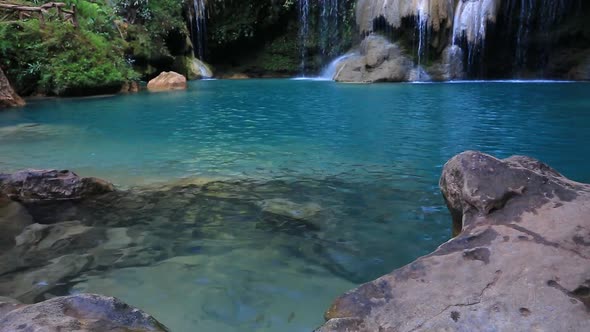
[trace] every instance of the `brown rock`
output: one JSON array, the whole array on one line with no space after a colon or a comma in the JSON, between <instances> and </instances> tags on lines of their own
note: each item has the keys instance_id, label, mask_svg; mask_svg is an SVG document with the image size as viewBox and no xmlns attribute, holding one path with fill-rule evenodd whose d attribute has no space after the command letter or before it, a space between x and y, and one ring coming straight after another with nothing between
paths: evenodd
<instances>
[{"instance_id":1,"label":"brown rock","mask_svg":"<svg viewBox=\"0 0 590 332\"><path fill-rule=\"evenodd\" d=\"M153 91L179 90L186 89L187 87L187 82L186 78L182 75L175 72L163 72L155 78L149 81L147 86L148 90Z\"/></svg>"},{"instance_id":2,"label":"brown rock","mask_svg":"<svg viewBox=\"0 0 590 332\"><path fill-rule=\"evenodd\" d=\"M340 331L480 331L484 328L490 331L586 331L590 325L590 185L577 183L567 179L548 166L531 158L518 156L500 160L485 154L469 151L456 156L445 165L440 183L441 189L452 215L454 226L460 233L457 237L442 245L434 252L338 298L326 314L327 322L317 332Z\"/></svg>"},{"instance_id":3,"label":"brown rock","mask_svg":"<svg viewBox=\"0 0 590 332\"><path fill-rule=\"evenodd\" d=\"M11 174L0 174L0 194L4 194L13 199L21 201L44 201L67 200L80 199L110 192L115 190L113 185L103 180L95 178L83 178L72 172L67 170L41 170L27 169Z\"/></svg>"},{"instance_id":4,"label":"brown rock","mask_svg":"<svg viewBox=\"0 0 590 332\"><path fill-rule=\"evenodd\" d=\"M25 101L19 96L15 92L11 86L9 81L0 67L0 108L8 107L23 106L25 105Z\"/></svg>"},{"instance_id":5,"label":"brown rock","mask_svg":"<svg viewBox=\"0 0 590 332\"><path fill-rule=\"evenodd\" d=\"M134 81L127 81L125 82L124 82L121 88L120 93L135 93L139 92L139 86L138 82Z\"/></svg>"},{"instance_id":6,"label":"brown rock","mask_svg":"<svg viewBox=\"0 0 590 332\"><path fill-rule=\"evenodd\" d=\"M154 331L159 332L165 332L170 331L154 318L141 310L132 307L115 298L91 294L78 294L78 295L54 298L40 303L25 306L13 303L0 303L0 332L31 331L56 332L61 331L92 332L116 331L121 332L127 331L140 332Z\"/></svg>"}]
</instances>

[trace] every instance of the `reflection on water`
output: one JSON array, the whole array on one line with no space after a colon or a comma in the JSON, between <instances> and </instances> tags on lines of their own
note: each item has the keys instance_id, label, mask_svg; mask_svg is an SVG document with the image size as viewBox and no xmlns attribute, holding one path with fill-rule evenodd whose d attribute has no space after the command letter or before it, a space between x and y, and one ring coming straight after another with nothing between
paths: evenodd
<instances>
[{"instance_id":1,"label":"reflection on water","mask_svg":"<svg viewBox=\"0 0 590 332\"><path fill-rule=\"evenodd\" d=\"M31 242L0 255L0 293L33 302L54 295L85 291L117 296L154 314L174 331L309 331L322 322L322 313L336 296L362 282L369 281L435 249L450 237L450 220L436 184L443 164L454 154L467 149L476 149L501 156L524 154L540 158L573 179L589 182L590 122L588 84L515 84L341 85L325 82L275 80L267 81L213 81L192 83L189 91L83 100L53 100L35 103L25 109L0 113L0 167L3 172L28 167L69 169L114 181L126 190L80 203L36 204L28 206L36 221L47 225L29 233Z\"/></svg>"}]
</instances>

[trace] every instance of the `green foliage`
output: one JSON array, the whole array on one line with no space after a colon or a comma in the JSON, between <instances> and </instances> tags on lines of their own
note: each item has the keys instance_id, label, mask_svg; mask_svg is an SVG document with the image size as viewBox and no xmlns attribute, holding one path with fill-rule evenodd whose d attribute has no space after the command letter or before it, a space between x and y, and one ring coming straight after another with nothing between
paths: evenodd
<instances>
[{"instance_id":1,"label":"green foliage","mask_svg":"<svg viewBox=\"0 0 590 332\"><path fill-rule=\"evenodd\" d=\"M107 34L81 29L77 29L69 23L55 20L46 22L42 28L39 21L33 19L19 22L0 22L0 65L7 67L7 74L12 77L18 91L27 94L41 91L50 94L62 95L92 92L94 90L101 92L107 89L117 90L125 80L136 79L136 75L124 61L122 41L110 40Z\"/></svg>"},{"instance_id":2,"label":"green foliage","mask_svg":"<svg viewBox=\"0 0 590 332\"><path fill-rule=\"evenodd\" d=\"M148 0L116 0L115 3L116 12L127 20L130 24L138 23L142 23L147 21L152 18L152 14L150 9Z\"/></svg>"}]
</instances>

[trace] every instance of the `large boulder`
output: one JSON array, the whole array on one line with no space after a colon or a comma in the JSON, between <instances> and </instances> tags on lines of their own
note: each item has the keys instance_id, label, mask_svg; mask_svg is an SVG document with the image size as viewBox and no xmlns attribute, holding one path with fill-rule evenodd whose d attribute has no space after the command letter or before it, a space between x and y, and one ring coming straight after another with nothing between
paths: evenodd
<instances>
[{"instance_id":1,"label":"large boulder","mask_svg":"<svg viewBox=\"0 0 590 332\"><path fill-rule=\"evenodd\" d=\"M482 153L469 151L456 156L445 165L440 183L441 189L451 213L454 225L460 235L441 246L433 253L376 280L363 285L338 298L326 314L327 322L317 332L340 331L482 331L586 331L590 325L590 185L573 182L539 161L526 157L518 156L500 160Z\"/></svg>"},{"instance_id":2,"label":"large boulder","mask_svg":"<svg viewBox=\"0 0 590 332\"><path fill-rule=\"evenodd\" d=\"M25 101L19 96L15 92L11 86L9 81L0 67L0 108L8 107L23 106L25 105Z\"/></svg>"},{"instance_id":3,"label":"large boulder","mask_svg":"<svg viewBox=\"0 0 590 332\"><path fill-rule=\"evenodd\" d=\"M180 90L187 89L187 81L186 77L182 75L175 72L169 71L171 72L163 72L155 78L149 81L147 86L148 90L153 91Z\"/></svg>"},{"instance_id":4,"label":"large boulder","mask_svg":"<svg viewBox=\"0 0 590 332\"><path fill-rule=\"evenodd\" d=\"M49 332L67 331L76 332L130 331L137 332L146 332L150 331L165 332L170 331L154 318L141 310L132 307L115 298L91 294L79 294L71 296L54 298L40 303L29 305L24 305L12 302L0 303L0 332L30 331Z\"/></svg>"},{"instance_id":5,"label":"large boulder","mask_svg":"<svg viewBox=\"0 0 590 332\"><path fill-rule=\"evenodd\" d=\"M48 201L71 200L81 199L114 191L115 190L113 185L103 180L95 178L86 178L80 177L73 172L66 170L43 170L27 169L11 174L0 174L0 194L6 195L12 199L25 202L36 201Z\"/></svg>"},{"instance_id":6,"label":"large boulder","mask_svg":"<svg viewBox=\"0 0 590 332\"><path fill-rule=\"evenodd\" d=\"M375 35L370 35L365 38L361 44L360 55L347 58L338 64L334 80L347 83L364 82L398 82L410 80L412 71L414 67L412 60L403 53L401 48L397 44L391 43L384 37Z\"/></svg>"}]
</instances>

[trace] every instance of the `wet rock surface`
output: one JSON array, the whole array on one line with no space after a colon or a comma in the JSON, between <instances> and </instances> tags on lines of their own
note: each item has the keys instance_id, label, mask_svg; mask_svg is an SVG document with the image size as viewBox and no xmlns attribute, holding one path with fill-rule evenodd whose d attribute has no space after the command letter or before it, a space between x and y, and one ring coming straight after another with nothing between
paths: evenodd
<instances>
[{"instance_id":1,"label":"wet rock surface","mask_svg":"<svg viewBox=\"0 0 590 332\"><path fill-rule=\"evenodd\" d=\"M90 294L81 294L73 296L61 297L30 305L23 305L9 299L0 299L0 332L31 331L45 331L50 332L61 331L96 332L110 331L165 332L169 330L151 316L140 310L129 306L116 298Z\"/></svg>"},{"instance_id":2,"label":"wet rock surface","mask_svg":"<svg viewBox=\"0 0 590 332\"><path fill-rule=\"evenodd\" d=\"M478 331L483 327L495 331L533 330L556 331L583 331L590 325L590 186L570 181L548 166L532 158L517 156L501 160L478 152L468 151L453 158L445 165L440 182L440 186L452 216L455 229L460 235L441 246L431 254L347 293L336 300L325 315L327 322L316 331Z\"/></svg>"},{"instance_id":3,"label":"wet rock surface","mask_svg":"<svg viewBox=\"0 0 590 332\"><path fill-rule=\"evenodd\" d=\"M42 170L29 169L10 174L0 174L0 194L3 194L13 199L23 202L73 200L106 193L114 191L113 185L103 180L95 178L83 178L70 171L64 170Z\"/></svg>"}]
</instances>

